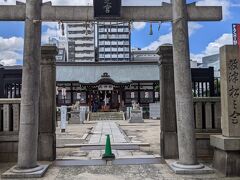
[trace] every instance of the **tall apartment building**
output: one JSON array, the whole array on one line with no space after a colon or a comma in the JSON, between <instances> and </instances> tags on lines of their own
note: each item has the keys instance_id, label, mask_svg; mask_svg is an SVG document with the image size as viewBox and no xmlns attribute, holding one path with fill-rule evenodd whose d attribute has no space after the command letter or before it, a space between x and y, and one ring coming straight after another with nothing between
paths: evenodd
<instances>
[{"instance_id":1,"label":"tall apartment building","mask_svg":"<svg viewBox=\"0 0 240 180\"><path fill-rule=\"evenodd\" d=\"M131 58L130 51L131 53L130 32L129 23L127 22L97 22L97 32L96 30L97 36L98 58L98 61L129 61Z\"/></svg>"},{"instance_id":2,"label":"tall apartment building","mask_svg":"<svg viewBox=\"0 0 240 180\"><path fill-rule=\"evenodd\" d=\"M95 44L94 29L94 25L85 22L81 22L79 23L68 23L67 25L67 29L68 49L68 61L73 62L94 62L95 60Z\"/></svg>"}]
</instances>

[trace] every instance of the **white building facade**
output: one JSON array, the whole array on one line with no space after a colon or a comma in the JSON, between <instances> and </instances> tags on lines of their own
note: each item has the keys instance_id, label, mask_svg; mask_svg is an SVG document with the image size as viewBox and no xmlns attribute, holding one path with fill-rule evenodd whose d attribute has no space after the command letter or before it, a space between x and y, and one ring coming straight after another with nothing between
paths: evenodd
<instances>
[{"instance_id":1,"label":"white building facade","mask_svg":"<svg viewBox=\"0 0 240 180\"><path fill-rule=\"evenodd\" d=\"M96 33L97 37L98 57L98 61L102 62L111 61L109 62L122 61L130 61L131 59L131 49L130 36L131 38L130 26L128 22L97 22L97 29Z\"/></svg>"},{"instance_id":2,"label":"white building facade","mask_svg":"<svg viewBox=\"0 0 240 180\"><path fill-rule=\"evenodd\" d=\"M220 56L219 54L215 54L215 55L206 56L202 58L202 63L201 67L204 68L213 67L214 69L214 73L215 77L220 77Z\"/></svg>"},{"instance_id":3,"label":"white building facade","mask_svg":"<svg viewBox=\"0 0 240 180\"><path fill-rule=\"evenodd\" d=\"M68 23L67 25L67 29L68 49L68 61L71 62L95 62L95 43L94 30L94 26L92 23L84 22L80 22L78 23Z\"/></svg>"}]
</instances>

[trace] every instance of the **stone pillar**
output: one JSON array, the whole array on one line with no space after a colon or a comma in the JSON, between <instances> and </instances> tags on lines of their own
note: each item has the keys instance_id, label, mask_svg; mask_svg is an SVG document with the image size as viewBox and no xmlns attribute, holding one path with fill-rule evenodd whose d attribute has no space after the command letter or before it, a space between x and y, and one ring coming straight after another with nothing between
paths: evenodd
<instances>
[{"instance_id":1,"label":"stone pillar","mask_svg":"<svg viewBox=\"0 0 240 180\"><path fill-rule=\"evenodd\" d=\"M176 113L175 98L174 81L173 58L173 49L171 45L163 45L158 48L157 53L160 57L160 106L161 128L161 143L160 141L161 149L161 156L166 159L171 158L169 159L174 159L178 158L178 151L177 132Z\"/></svg>"},{"instance_id":2,"label":"stone pillar","mask_svg":"<svg viewBox=\"0 0 240 180\"><path fill-rule=\"evenodd\" d=\"M24 38L24 49L22 83L21 105L20 118L19 140L18 147L18 161L17 166L15 166L6 172L2 174L2 177L19 178L28 178L41 177L46 171L49 165L38 165L37 162L38 136L39 109L39 100L40 78L40 70L41 50L40 52L41 44L41 10L42 0L27 0L26 3L25 33Z\"/></svg>"},{"instance_id":3,"label":"stone pillar","mask_svg":"<svg viewBox=\"0 0 240 180\"><path fill-rule=\"evenodd\" d=\"M61 106L61 131L62 133L65 132L67 120L67 106Z\"/></svg>"},{"instance_id":4,"label":"stone pillar","mask_svg":"<svg viewBox=\"0 0 240 180\"><path fill-rule=\"evenodd\" d=\"M221 103L222 113L221 119L222 135L215 135L210 137L210 142L213 147L214 145L214 157L213 166L222 173L228 176L240 176L240 87L240 50L238 46L228 45L220 48L221 78Z\"/></svg>"},{"instance_id":5,"label":"stone pillar","mask_svg":"<svg viewBox=\"0 0 240 180\"><path fill-rule=\"evenodd\" d=\"M38 131L39 109L39 98L40 76L40 64L41 54L40 50L41 40L41 21L39 21L41 18L41 8L42 0L27 0L26 5L25 35L24 36L24 55L22 81L21 107L20 118L19 146L18 147L18 168L23 169L28 169L37 167L37 149Z\"/></svg>"},{"instance_id":6,"label":"stone pillar","mask_svg":"<svg viewBox=\"0 0 240 180\"><path fill-rule=\"evenodd\" d=\"M191 74L190 63L189 44L188 31L187 16L188 18L187 11L186 0L172 0L173 10L173 24L172 22L173 30L173 47L174 69L175 89L176 101L177 123L178 136L179 158L179 164L186 165L197 165L196 150L196 143L194 129L194 115L193 102Z\"/></svg>"},{"instance_id":7,"label":"stone pillar","mask_svg":"<svg viewBox=\"0 0 240 180\"><path fill-rule=\"evenodd\" d=\"M56 116L56 74L55 57L58 52L56 46L48 46L46 45L41 47L41 54L42 56L40 70L41 75L40 78L40 103L39 126L38 149L38 160L45 161L52 161L56 159L56 136L55 132Z\"/></svg>"}]
</instances>

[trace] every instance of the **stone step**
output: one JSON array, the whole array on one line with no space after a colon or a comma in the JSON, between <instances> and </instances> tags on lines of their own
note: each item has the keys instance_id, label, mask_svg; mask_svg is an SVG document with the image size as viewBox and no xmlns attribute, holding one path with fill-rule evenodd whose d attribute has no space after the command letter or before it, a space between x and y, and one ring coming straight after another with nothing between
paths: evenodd
<instances>
[{"instance_id":1,"label":"stone step","mask_svg":"<svg viewBox=\"0 0 240 180\"><path fill-rule=\"evenodd\" d=\"M158 155L145 155L141 156L134 156L117 158L111 161L110 160L110 164L115 165L131 165L150 164L164 164L165 162L162 157L161 157ZM101 166L109 164L107 161L99 158L94 159L90 159L84 160L86 159L81 160L81 159L78 160L70 158L63 158L61 159L56 159L54 163L55 166L65 166L69 167L74 166Z\"/></svg>"},{"instance_id":2,"label":"stone step","mask_svg":"<svg viewBox=\"0 0 240 180\"><path fill-rule=\"evenodd\" d=\"M95 113L90 113L89 115L90 119L88 120L93 121L103 121L114 120L118 121L116 120L123 120L123 112L93 112Z\"/></svg>"}]
</instances>

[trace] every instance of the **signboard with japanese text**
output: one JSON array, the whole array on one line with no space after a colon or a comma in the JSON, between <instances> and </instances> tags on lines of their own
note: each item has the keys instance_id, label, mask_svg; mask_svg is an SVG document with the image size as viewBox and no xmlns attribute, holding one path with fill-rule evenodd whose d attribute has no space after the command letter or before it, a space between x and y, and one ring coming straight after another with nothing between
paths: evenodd
<instances>
[{"instance_id":1,"label":"signboard with japanese text","mask_svg":"<svg viewBox=\"0 0 240 180\"><path fill-rule=\"evenodd\" d=\"M226 45L221 48L220 50L221 78L221 106L222 111L221 116L221 122L222 134L225 136L229 137L233 137L240 136L240 130L239 132L240 126L240 61L239 57L240 49L235 45Z\"/></svg>"},{"instance_id":2,"label":"signboard with japanese text","mask_svg":"<svg viewBox=\"0 0 240 180\"><path fill-rule=\"evenodd\" d=\"M240 66L239 61L238 59L230 59L228 62L228 94L230 102L232 106L231 107L230 105L231 109L229 116L230 120L233 125L239 124L240 122L240 114L239 103L240 92L239 83L240 79L239 75L239 70Z\"/></svg>"},{"instance_id":3,"label":"signboard with japanese text","mask_svg":"<svg viewBox=\"0 0 240 180\"><path fill-rule=\"evenodd\" d=\"M233 24L233 45L238 45L240 48L240 24Z\"/></svg>"},{"instance_id":4,"label":"signboard with japanese text","mask_svg":"<svg viewBox=\"0 0 240 180\"><path fill-rule=\"evenodd\" d=\"M99 85L98 88L99 91L112 91L113 89L113 85L109 84L110 85L105 84L107 85Z\"/></svg>"},{"instance_id":5,"label":"signboard with japanese text","mask_svg":"<svg viewBox=\"0 0 240 180\"><path fill-rule=\"evenodd\" d=\"M94 17L98 19L105 18L103 19L119 18L121 14L121 0L94 0Z\"/></svg>"}]
</instances>

